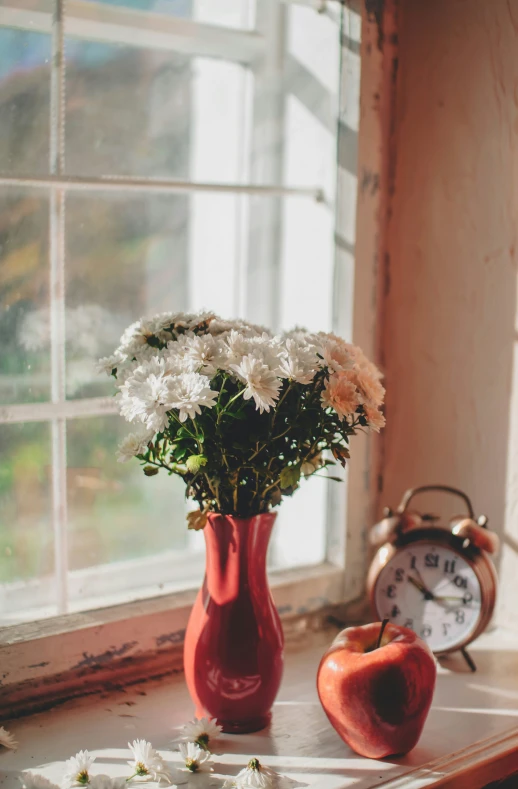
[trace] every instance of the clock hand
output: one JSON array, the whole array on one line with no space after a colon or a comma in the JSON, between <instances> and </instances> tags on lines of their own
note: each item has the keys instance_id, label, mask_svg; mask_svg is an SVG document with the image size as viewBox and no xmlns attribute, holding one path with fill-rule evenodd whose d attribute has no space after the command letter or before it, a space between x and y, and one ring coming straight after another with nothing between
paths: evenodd
<instances>
[{"instance_id":1,"label":"clock hand","mask_svg":"<svg viewBox=\"0 0 518 789\"><path fill-rule=\"evenodd\" d=\"M422 592L425 600L431 600L435 599L433 593L428 590L422 581L418 580L412 576L408 575L407 577L409 582L413 584L418 590Z\"/></svg>"},{"instance_id":2,"label":"clock hand","mask_svg":"<svg viewBox=\"0 0 518 789\"><path fill-rule=\"evenodd\" d=\"M424 589L427 589L423 578L418 568L416 567L413 568L416 573L421 584Z\"/></svg>"}]
</instances>

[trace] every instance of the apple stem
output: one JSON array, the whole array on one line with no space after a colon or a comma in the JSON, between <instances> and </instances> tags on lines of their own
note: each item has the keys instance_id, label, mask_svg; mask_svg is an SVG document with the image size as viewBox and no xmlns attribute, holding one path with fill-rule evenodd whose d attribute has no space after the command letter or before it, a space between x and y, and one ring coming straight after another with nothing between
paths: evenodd
<instances>
[{"instance_id":1,"label":"apple stem","mask_svg":"<svg viewBox=\"0 0 518 789\"><path fill-rule=\"evenodd\" d=\"M390 622L389 618L386 618L382 621L379 634L375 649L377 649L380 647L383 634L387 624Z\"/></svg>"}]
</instances>

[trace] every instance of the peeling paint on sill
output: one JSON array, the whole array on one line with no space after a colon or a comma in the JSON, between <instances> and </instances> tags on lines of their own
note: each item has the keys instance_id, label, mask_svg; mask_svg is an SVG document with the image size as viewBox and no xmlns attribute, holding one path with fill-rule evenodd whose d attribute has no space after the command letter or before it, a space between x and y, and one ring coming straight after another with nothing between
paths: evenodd
<instances>
[{"instance_id":1,"label":"peeling paint on sill","mask_svg":"<svg viewBox=\"0 0 518 789\"><path fill-rule=\"evenodd\" d=\"M100 668L112 662L117 658L121 657L138 645L136 641L124 643L120 648L110 650L98 655L90 655L84 651L83 656L83 660L72 667L72 670L79 670L83 668L89 668L93 670Z\"/></svg>"}]
</instances>

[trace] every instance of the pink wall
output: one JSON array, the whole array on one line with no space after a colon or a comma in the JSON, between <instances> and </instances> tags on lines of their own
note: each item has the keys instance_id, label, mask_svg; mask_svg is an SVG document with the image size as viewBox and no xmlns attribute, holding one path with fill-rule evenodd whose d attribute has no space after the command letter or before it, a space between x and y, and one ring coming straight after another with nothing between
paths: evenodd
<instances>
[{"instance_id":1,"label":"pink wall","mask_svg":"<svg viewBox=\"0 0 518 789\"><path fill-rule=\"evenodd\" d=\"M517 334L516 264L518 248L518 0L401 0L395 144L396 156L392 213L388 233L387 284L382 341L387 389L387 426L384 437L383 502L396 504L406 486L440 481L464 488L472 497L476 511L488 513L490 524L502 534L506 520L507 543L504 556L503 588L518 591L518 454L518 429L511 420L518 407L518 380L513 388L513 357Z\"/></svg>"}]
</instances>

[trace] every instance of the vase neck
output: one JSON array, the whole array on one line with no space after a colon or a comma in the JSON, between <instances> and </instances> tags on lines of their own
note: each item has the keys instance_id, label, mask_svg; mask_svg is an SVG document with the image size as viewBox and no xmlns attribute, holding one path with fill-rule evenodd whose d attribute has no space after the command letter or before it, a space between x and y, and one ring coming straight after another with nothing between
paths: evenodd
<instances>
[{"instance_id":1,"label":"vase neck","mask_svg":"<svg viewBox=\"0 0 518 789\"><path fill-rule=\"evenodd\" d=\"M266 559L270 536L276 517L276 513L265 513L247 519L211 513L204 530L207 551L206 556L206 578L211 597L220 603L231 602L245 586L252 591L256 588L263 588L266 580Z\"/></svg>"}]
</instances>

